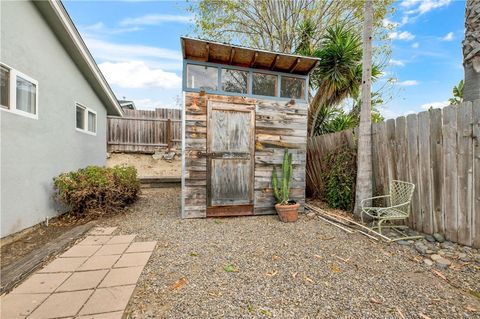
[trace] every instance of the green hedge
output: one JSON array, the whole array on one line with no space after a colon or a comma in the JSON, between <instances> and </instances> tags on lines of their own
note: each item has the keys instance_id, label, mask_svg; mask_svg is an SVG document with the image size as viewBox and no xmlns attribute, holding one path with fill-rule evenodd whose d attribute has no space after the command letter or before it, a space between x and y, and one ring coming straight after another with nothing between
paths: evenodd
<instances>
[{"instance_id":1,"label":"green hedge","mask_svg":"<svg viewBox=\"0 0 480 319\"><path fill-rule=\"evenodd\" d=\"M56 197L59 202L65 205L70 209L70 213L80 216L91 214L103 214L109 212L118 212L126 206L134 202L137 198L140 187L136 169L132 166L123 167L117 166L110 168L95 166L88 166L88 167L71 172L61 174L54 179L54 187L56 191Z\"/></svg>"}]
</instances>

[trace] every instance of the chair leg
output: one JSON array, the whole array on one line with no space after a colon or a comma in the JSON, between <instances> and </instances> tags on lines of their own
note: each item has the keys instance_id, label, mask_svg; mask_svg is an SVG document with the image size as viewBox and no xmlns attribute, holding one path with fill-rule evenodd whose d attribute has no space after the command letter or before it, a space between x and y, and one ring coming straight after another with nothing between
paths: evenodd
<instances>
[{"instance_id":1,"label":"chair leg","mask_svg":"<svg viewBox=\"0 0 480 319\"><path fill-rule=\"evenodd\" d=\"M381 235L382 233L381 228L381 224L386 220L380 219L379 219L377 224L378 226L378 231Z\"/></svg>"}]
</instances>

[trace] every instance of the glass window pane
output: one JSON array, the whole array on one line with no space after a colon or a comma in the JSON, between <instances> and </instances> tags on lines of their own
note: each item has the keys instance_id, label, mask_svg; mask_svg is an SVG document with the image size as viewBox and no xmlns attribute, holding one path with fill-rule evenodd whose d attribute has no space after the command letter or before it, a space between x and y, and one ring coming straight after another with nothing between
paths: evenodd
<instances>
[{"instance_id":1,"label":"glass window pane","mask_svg":"<svg viewBox=\"0 0 480 319\"><path fill-rule=\"evenodd\" d=\"M92 113L93 112L88 112L88 131L95 133L96 131L96 114Z\"/></svg>"},{"instance_id":2,"label":"glass window pane","mask_svg":"<svg viewBox=\"0 0 480 319\"><path fill-rule=\"evenodd\" d=\"M199 65L195 65L187 64L187 87L190 88L200 89L207 90L218 90L218 69L215 67L210 67Z\"/></svg>"},{"instance_id":3,"label":"glass window pane","mask_svg":"<svg viewBox=\"0 0 480 319\"><path fill-rule=\"evenodd\" d=\"M283 76L281 78L281 97L285 98L298 99L305 99L305 80L303 79L291 77Z\"/></svg>"},{"instance_id":4,"label":"glass window pane","mask_svg":"<svg viewBox=\"0 0 480 319\"><path fill-rule=\"evenodd\" d=\"M76 108L76 127L79 129L85 129L85 109L82 107L77 105Z\"/></svg>"},{"instance_id":5,"label":"glass window pane","mask_svg":"<svg viewBox=\"0 0 480 319\"><path fill-rule=\"evenodd\" d=\"M9 69L5 67L0 65L0 105L8 108L10 106L9 101L9 94L10 84L9 86L10 78L10 71Z\"/></svg>"},{"instance_id":6,"label":"glass window pane","mask_svg":"<svg viewBox=\"0 0 480 319\"><path fill-rule=\"evenodd\" d=\"M36 114L36 85L21 77L17 75L16 86L16 109L33 114Z\"/></svg>"},{"instance_id":7,"label":"glass window pane","mask_svg":"<svg viewBox=\"0 0 480 319\"><path fill-rule=\"evenodd\" d=\"M244 71L235 70L227 69L222 69L222 73L221 77L222 81L222 90L226 92L242 93L246 94L248 89L248 72Z\"/></svg>"},{"instance_id":8,"label":"glass window pane","mask_svg":"<svg viewBox=\"0 0 480 319\"><path fill-rule=\"evenodd\" d=\"M252 90L253 90L252 94L256 95L271 96L276 96L277 90L277 76L273 75L258 73L253 73L253 86Z\"/></svg>"}]
</instances>

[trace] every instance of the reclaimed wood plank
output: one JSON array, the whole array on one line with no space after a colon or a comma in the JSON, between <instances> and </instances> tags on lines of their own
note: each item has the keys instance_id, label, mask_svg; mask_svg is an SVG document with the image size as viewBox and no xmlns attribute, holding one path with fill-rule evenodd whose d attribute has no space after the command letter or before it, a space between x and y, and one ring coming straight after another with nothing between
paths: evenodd
<instances>
[{"instance_id":1,"label":"reclaimed wood plank","mask_svg":"<svg viewBox=\"0 0 480 319\"><path fill-rule=\"evenodd\" d=\"M421 212L420 182L419 173L419 157L418 134L418 122L416 114L411 114L407 116L407 141L408 145L407 150L407 158L409 170L409 181L415 184L415 190L412 199L411 212L410 225L415 229L423 230L423 220Z\"/></svg>"},{"instance_id":2,"label":"reclaimed wood plank","mask_svg":"<svg viewBox=\"0 0 480 319\"><path fill-rule=\"evenodd\" d=\"M444 185L442 194L443 204L442 206L445 213L445 235L448 240L457 242L457 227L458 223L457 218L458 207L457 176L457 119L456 106L448 106L443 109L443 124L442 128L443 142L443 153L444 163L443 167L444 173Z\"/></svg>"},{"instance_id":3,"label":"reclaimed wood plank","mask_svg":"<svg viewBox=\"0 0 480 319\"><path fill-rule=\"evenodd\" d=\"M474 140L472 141L473 151L472 149L473 159L473 180L472 209L472 246L480 249L480 100L476 100L473 104L472 108L473 132L472 136Z\"/></svg>"},{"instance_id":4,"label":"reclaimed wood plank","mask_svg":"<svg viewBox=\"0 0 480 319\"><path fill-rule=\"evenodd\" d=\"M428 110L418 114L419 160L420 184L421 208L421 212L423 220L423 231L429 234L433 233L433 220L431 204L431 181L430 158L430 119Z\"/></svg>"},{"instance_id":5,"label":"reclaimed wood plank","mask_svg":"<svg viewBox=\"0 0 480 319\"><path fill-rule=\"evenodd\" d=\"M443 156L442 152L443 148L442 133L442 113L441 109L433 109L429 111L430 115L430 154L431 176L431 192L433 228L434 233L444 233L445 225L444 216L442 208L443 178Z\"/></svg>"}]
</instances>

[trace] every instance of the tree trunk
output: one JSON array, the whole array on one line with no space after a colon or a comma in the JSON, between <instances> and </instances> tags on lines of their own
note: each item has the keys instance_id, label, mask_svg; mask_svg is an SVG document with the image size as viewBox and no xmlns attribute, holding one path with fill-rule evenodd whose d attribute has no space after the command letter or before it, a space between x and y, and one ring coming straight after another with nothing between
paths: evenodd
<instances>
[{"instance_id":1,"label":"tree trunk","mask_svg":"<svg viewBox=\"0 0 480 319\"><path fill-rule=\"evenodd\" d=\"M465 14L465 38L462 43L463 49L463 61L465 76L463 96L465 101L472 101L480 99L480 0L467 0Z\"/></svg>"},{"instance_id":2,"label":"tree trunk","mask_svg":"<svg viewBox=\"0 0 480 319\"><path fill-rule=\"evenodd\" d=\"M371 121L371 79L372 57L372 40L373 18L373 5L372 0L366 0L364 8L363 52L362 75L362 89L361 93L362 102L360 116L358 144L357 159L357 175L355 201L355 213L358 217L361 212L360 204L361 200L372 196L372 168Z\"/></svg>"}]
</instances>

